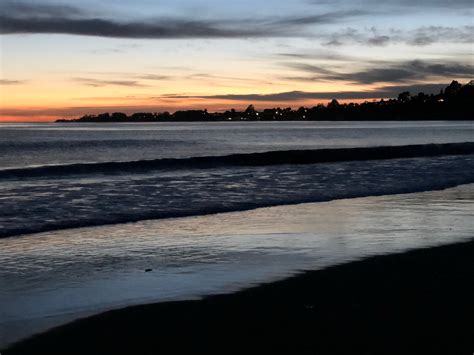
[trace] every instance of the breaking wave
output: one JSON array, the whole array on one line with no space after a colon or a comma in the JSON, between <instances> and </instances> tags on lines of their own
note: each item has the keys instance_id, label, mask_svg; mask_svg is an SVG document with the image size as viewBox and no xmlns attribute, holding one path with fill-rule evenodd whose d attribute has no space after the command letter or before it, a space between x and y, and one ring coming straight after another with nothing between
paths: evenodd
<instances>
[{"instance_id":1,"label":"breaking wave","mask_svg":"<svg viewBox=\"0 0 474 355\"><path fill-rule=\"evenodd\" d=\"M86 163L62 165L56 165L0 170L0 179L16 179L21 178L97 174L136 174L145 173L155 170L184 169L202 169L249 166L266 166L290 164L311 164L337 162L391 159L444 156L449 155L465 155L474 153L474 142L464 143L434 144L354 148L274 151L261 153L237 154L222 156L208 156L177 159L165 159L143 160L124 162Z\"/></svg>"}]
</instances>

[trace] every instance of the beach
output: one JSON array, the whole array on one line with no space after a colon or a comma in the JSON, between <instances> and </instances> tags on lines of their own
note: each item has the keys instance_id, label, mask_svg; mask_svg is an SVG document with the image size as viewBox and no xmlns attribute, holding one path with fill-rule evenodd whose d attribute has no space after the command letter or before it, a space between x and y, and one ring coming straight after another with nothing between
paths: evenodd
<instances>
[{"instance_id":1,"label":"beach","mask_svg":"<svg viewBox=\"0 0 474 355\"><path fill-rule=\"evenodd\" d=\"M466 334L471 329L463 317L472 315L469 290L472 253L474 188L471 123L299 123L282 124L252 123L248 126L211 123L192 125L106 125L64 126L47 124L0 126L4 138L0 174L0 348L2 353L173 353L172 347L188 347L189 352L245 353L255 351L272 353L282 349L289 353L409 353L409 347L432 353L467 349ZM381 140L392 136L391 145L379 146ZM123 143L127 154L116 153ZM295 147L293 139L298 136L301 144ZM414 328L420 337L415 343ZM34 165L32 151L38 159Z\"/></svg>"},{"instance_id":2,"label":"beach","mask_svg":"<svg viewBox=\"0 0 474 355\"><path fill-rule=\"evenodd\" d=\"M472 0L435 1L311 0L282 1L153 0L2 0L0 10L0 355L280 354L365 355L403 354L474 355L474 5Z\"/></svg>"},{"instance_id":3,"label":"beach","mask_svg":"<svg viewBox=\"0 0 474 355\"><path fill-rule=\"evenodd\" d=\"M209 297L202 300L153 304L120 309L77 321L31 338L8 349L4 354L149 354L186 352L191 353L215 353L238 354L246 353L329 354L471 354L473 346L474 289L471 284L474 277L473 259L474 255L474 241L423 249L385 256L378 256L318 271L310 271L288 279L252 288L232 294Z\"/></svg>"},{"instance_id":4,"label":"beach","mask_svg":"<svg viewBox=\"0 0 474 355\"><path fill-rule=\"evenodd\" d=\"M474 234L472 204L474 200L474 183L439 191L347 199L318 203L299 204L228 213L74 229L0 239L0 278L2 285L0 292L0 348L73 321L111 310L151 303L200 299L206 296L231 293L295 276L306 270L318 270L375 256L468 241Z\"/></svg>"}]
</instances>

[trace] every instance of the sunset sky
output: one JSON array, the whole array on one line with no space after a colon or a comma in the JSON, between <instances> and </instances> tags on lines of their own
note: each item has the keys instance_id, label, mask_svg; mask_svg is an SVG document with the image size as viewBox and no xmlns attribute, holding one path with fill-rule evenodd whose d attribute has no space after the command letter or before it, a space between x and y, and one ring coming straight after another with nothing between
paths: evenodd
<instances>
[{"instance_id":1,"label":"sunset sky","mask_svg":"<svg viewBox=\"0 0 474 355\"><path fill-rule=\"evenodd\" d=\"M142 0L10 1L0 0L0 121L33 121L80 116L87 113L154 111L207 108L212 111L244 107L252 103L257 107L313 105L330 99L355 100L392 97L402 90L436 92L454 79L464 82L473 79L474 6L472 0L402 0L396 1L352 0L232 0Z\"/></svg>"}]
</instances>

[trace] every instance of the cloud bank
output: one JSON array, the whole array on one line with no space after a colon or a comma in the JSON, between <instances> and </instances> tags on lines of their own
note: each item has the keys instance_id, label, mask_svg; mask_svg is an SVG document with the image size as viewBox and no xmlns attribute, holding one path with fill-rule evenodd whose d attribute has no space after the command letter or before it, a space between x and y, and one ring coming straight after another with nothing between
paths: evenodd
<instances>
[{"instance_id":1,"label":"cloud bank","mask_svg":"<svg viewBox=\"0 0 474 355\"><path fill-rule=\"evenodd\" d=\"M387 98L396 97L400 92L407 91L414 93L422 92L427 93L439 93L440 90L445 88L448 84L419 84L415 85L406 85L384 86L375 90L367 91L351 91L329 92L316 92L296 91L268 94L247 94L237 95L233 94L223 95L168 95L161 97L167 99L196 99L221 100L250 102L286 102L306 100L357 99Z\"/></svg>"},{"instance_id":2,"label":"cloud bank","mask_svg":"<svg viewBox=\"0 0 474 355\"><path fill-rule=\"evenodd\" d=\"M314 65L305 63L287 63L286 66L308 74L307 76L284 77L285 80L306 81L346 81L358 84L371 84L388 82L395 83L400 83L419 80L425 80L434 77L445 77L449 78L468 77L474 77L474 66L472 63L436 62L417 60L391 63L372 63L368 69L352 72L339 72Z\"/></svg>"},{"instance_id":3,"label":"cloud bank","mask_svg":"<svg viewBox=\"0 0 474 355\"><path fill-rule=\"evenodd\" d=\"M297 17L267 18L255 19L222 19L196 20L189 18L168 18L164 17L148 19L128 20L122 20L90 14L81 9L65 5L53 5L11 2L0 3L0 34L62 34L118 38L163 39L214 38L231 38L278 37L302 35L302 30L307 26L311 25L335 23L353 17L366 15L367 11L355 10L336 11Z\"/></svg>"}]
</instances>

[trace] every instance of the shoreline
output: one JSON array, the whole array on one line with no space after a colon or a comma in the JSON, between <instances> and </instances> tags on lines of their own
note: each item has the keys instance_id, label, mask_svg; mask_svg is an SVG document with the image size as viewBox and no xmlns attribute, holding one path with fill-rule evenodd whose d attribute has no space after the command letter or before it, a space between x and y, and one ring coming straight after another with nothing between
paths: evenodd
<instances>
[{"instance_id":1,"label":"shoreline","mask_svg":"<svg viewBox=\"0 0 474 355\"><path fill-rule=\"evenodd\" d=\"M471 322L474 317L474 289L471 284L474 277L474 239L467 242L410 251L398 254L377 256L316 271L308 271L288 279L258 286L227 295L210 296L198 301L180 301L134 306L107 312L73 322L14 344L1 354L118 354L176 353L180 350L196 353L267 353L284 352L290 354L312 353L325 354L398 354L402 353L451 354L471 354L474 347L474 329Z\"/></svg>"},{"instance_id":2,"label":"shoreline","mask_svg":"<svg viewBox=\"0 0 474 355\"><path fill-rule=\"evenodd\" d=\"M450 143L391 146L302 150L288 150L214 156L202 156L187 158L165 158L122 162L84 163L0 170L0 180L10 181L14 179L24 181L36 178L76 178L101 175L121 176L129 171L135 176L154 173L153 178L159 179L171 197L167 200L180 201L181 196L170 188L171 184L164 178L160 177L159 173L168 171L200 173L208 169L218 172L215 182L232 179L226 177L223 169L259 169L257 173L268 167L273 172L268 183L272 188L269 192L276 191L277 186L284 186L287 193L261 194L261 198L249 200L241 198L247 191L234 188L233 192L238 198L228 204L210 204L196 196L200 205L198 209L176 204L171 209L165 209L149 204L155 208L141 209L137 212L123 211L119 216L109 213L87 214L82 218L71 217L60 220L42 220L30 224L30 215L27 223L8 224L0 233L0 239L52 232L65 229L73 229L111 225L161 219L190 217L224 213L246 211L269 207L330 201L351 198L436 191L473 183L472 175L467 173L471 167L474 150L474 142ZM378 182L371 177L362 179L356 174L352 174L357 181L353 186L371 184L370 188L355 189L329 194L321 193L307 173L299 175L299 181L288 179L285 185L278 185L275 169L287 169L291 165L301 169L320 169L321 166L334 167L336 163L347 165L361 161L379 166L382 174ZM394 167L393 171L402 172L408 168L416 170L422 176L425 171L414 165L420 159L425 159L427 167L433 159L441 160L446 164L457 165L450 167L461 171L458 175L445 174L443 178L432 180L421 176L402 185L391 184L382 165L383 162L393 162ZM311 187L313 192L303 195L297 186L304 178ZM236 174L235 182L246 183L244 179ZM256 188L259 179L253 179L250 188ZM192 178L186 178L186 183L196 183ZM202 180L201 185L210 189L209 184ZM351 166L354 173L362 169ZM225 195L227 190L220 190L220 195ZM406 179L407 171L400 178ZM462 164L458 161L462 160L468 161ZM337 172L333 172L333 176L338 177ZM466 167L466 173L460 169ZM143 199L147 196L137 195ZM108 206L102 206L106 211ZM451 163L446 160L452 158Z\"/></svg>"},{"instance_id":3,"label":"shoreline","mask_svg":"<svg viewBox=\"0 0 474 355\"><path fill-rule=\"evenodd\" d=\"M333 123L356 122L365 122L369 123L386 122L392 123L395 122L400 122L404 123L411 122L471 122L474 120L468 117L457 119L451 119L452 115L442 117L416 118L403 119L402 117L375 119L366 119L362 118L352 119L324 119L320 120L310 119L290 119L290 118L274 120L192 120L184 120L173 119L160 121L132 120L128 120L122 121L118 120L102 121L82 121L73 118L67 119L59 119L48 121L5 121L2 123L30 123L79 124L97 124L101 125L105 124L152 124L181 123L185 124L208 123L222 123L226 124L253 123L313 123L320 123L329 122Z\"/></svg>"}]
</instances>

